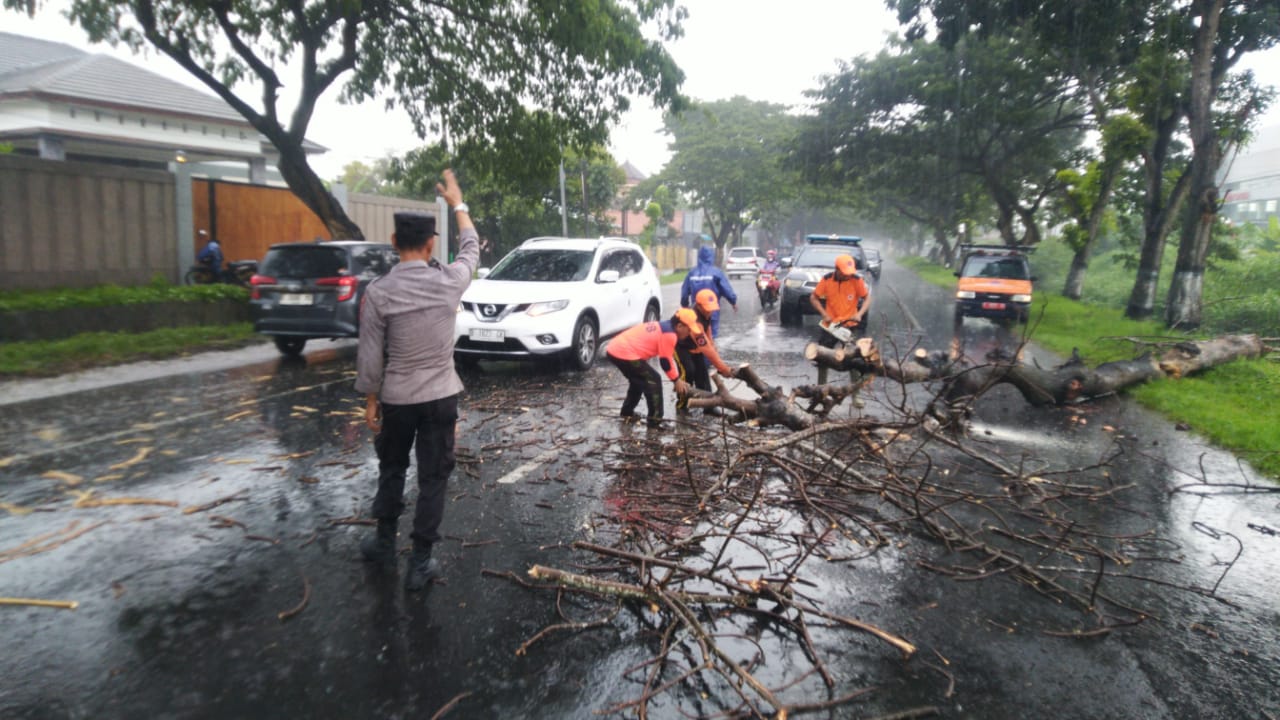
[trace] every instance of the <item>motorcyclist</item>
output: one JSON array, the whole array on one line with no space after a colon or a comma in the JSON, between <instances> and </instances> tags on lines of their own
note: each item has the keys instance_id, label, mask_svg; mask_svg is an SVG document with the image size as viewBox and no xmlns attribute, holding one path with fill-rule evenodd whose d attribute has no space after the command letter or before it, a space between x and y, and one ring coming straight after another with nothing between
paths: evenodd
<instances>
[{"instance_id":1,"label":"motorcyclist","mask_svg":"<svg viewBox=\"0 0 1280 720\"><path fill-rule=\"evenodd\" d=\"M768 304L776 301L779 287L778 272L782 268L776 257L776 251L770 248L766 253L765 261L759 270L759 277L766 278L766 284L759 290L761 304ZM766 291L771 291L772 297L766 300Z\"/></svg>"},{"instance_id":2,"label":"motorcyclist","mask_svg":"<svg viewBox=\"0 0 1280 720\"><path fill-rule=\"evenodd\" d=\"M223 274L224 258L220 246L217 240L209 237L208 232L200 229L198 236L207 242L199 252L196 258L197 262L208 267L213 276L213 281L218 282L222 280Z\"/></svg>"},{"instance_id":3,"label":"motorcyclist","mask_svg":"<svg viewBox=\"0 0 1280 720\"><path fill-rule=\"evenodd\" d=\"M737 296L724 272L715 265L715 249L709 245L699 248L697 264L687 274L681 289L681 307L692 308L695 304L695 298L699 290L708 289L714 291L717 297L725 299L737 311ZM713 338L718 335L719 309L711 315L711 334Z\"/></svg>"}]
</instances>

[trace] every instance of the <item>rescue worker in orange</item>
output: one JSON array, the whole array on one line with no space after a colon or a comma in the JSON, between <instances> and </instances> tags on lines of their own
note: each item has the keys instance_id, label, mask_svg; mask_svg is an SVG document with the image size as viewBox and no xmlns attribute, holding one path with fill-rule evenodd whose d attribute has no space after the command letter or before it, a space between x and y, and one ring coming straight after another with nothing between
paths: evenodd
<instances>
[{"instance_id":1,"label":"rescue worker in orange","mask_svg":"<svg viewBox=\"0 0 1280 720\"><path fill-rule=\"evenodd\" d=\"M676 343L694 334L703 334L693 309L679 309L669 320L658 322L646 322L632 327L613 338L606 347L606 355L628 380L629 386L620 414L624 418L634 418L641 396L646 400L648 426L660 427L664 412L661 376L648 361L656 356L664 372L673 382L678 397L687 394L688 387L682 369L676 357Z\"/></svg>"},{"instance_id":2,"label":"rescue worker in orange","mask_svg":"<svg viewBox=\"0 0 1280 720\"><path fill-rule=\"evenodd\" d=\"M858 271L855 259L846 253L835 258L835 271L824 276L810 295L811 304L821 317L821 324L826 327L841 327L850 330L854 339L866 336L866 317L871 305L871 295L867 284ZM816 342L822 347L833 348L840 342L835 336L825 330L820 330ZM818 366L818 384L825 384L827 379L827 367Z\"/></svg>"},{"instance_id":3,"label":"rescue worker in orange","mask_svg":"<svg viewBox=\"0 0 1280 720\"><path fill-rule=\"evenodd\" d=\"M712 337L705 333L691 335L676 345L677 357L687 376L698 389L712 391L708 363L714 366L721 376L728 378L736 377L736 372L721 359ZM718 298L715 291L710 289L702 289L695 294L693 308L703 329L713 326L710 320L719 309ZM677 412L687 412L688 396L677 398ZM713 415L718 414L719 408L706 408L706 414Z\"/></svg>"}]
</instances>

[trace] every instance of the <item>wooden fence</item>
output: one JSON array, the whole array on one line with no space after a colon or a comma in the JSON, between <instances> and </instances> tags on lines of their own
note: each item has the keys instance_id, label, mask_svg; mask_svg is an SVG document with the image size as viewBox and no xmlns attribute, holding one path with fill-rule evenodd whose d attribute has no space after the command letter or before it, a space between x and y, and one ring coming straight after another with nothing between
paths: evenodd
<instances>
[{"instance_id":1,"label":"wooden fence","mask_svg":"<svg viewBox=\"0 0 1280 720\"><path fill-rule=\"evenodd\" d=\"M52 161L12 154L0 154L0 289L36 289L114 284L126 286L147 284L158 277L177 284L186 268L179 268L179 243L191 243L192 257L202 246L196 231L203 228L219 239L227 260L262 259L271 243L328 239L327 228L286 188L204 179L192 179L192 228L177 232L177 196L174 175L162 171L122 168L92 163ZM437 211L436 203L352 194L347 201L348 214L369 240L389 241L395 212L401 210Z\"/></svg>"},{"instance_id":2,"label":"wooden fence","mask_svg":"<svg viewBox=\"0 0 1280 720\"><path fill-rule=\"evenodd\" d=\"M0 288L17 289L90 286L107 283L126 285L145 284L157 276L177 281L177 247L173 237L176 220L174 176L166 172L120 168L80 162L56 162L0 153Z\"/></svg>"},{"instance_id":3,"label":"wooden fence","mask_svg":"<svg viewBox=\"0 0 1280 720\"><path fill-rule=\"evenodd\" d=\"M323 224L289 189L216 180L195 179L192 183L193 219L192 239L196 253L202 245L196 235L196 230L205 229L219 241L227 260L253 259L261 260L272 243L329 240L331 235ZM435 203L352 193L348 198L347 213L369 241L390 242L394 213L401 210L418 210L435 214L438 208Z\"/></svg>"}]
</instances>

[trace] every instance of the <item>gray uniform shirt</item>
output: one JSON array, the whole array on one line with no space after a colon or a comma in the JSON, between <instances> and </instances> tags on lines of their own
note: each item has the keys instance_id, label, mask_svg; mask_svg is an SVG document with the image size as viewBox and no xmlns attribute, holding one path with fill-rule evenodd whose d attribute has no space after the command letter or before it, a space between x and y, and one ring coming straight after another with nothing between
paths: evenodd
<instances>
[{"instance_id":1,"label":"gray uniform shirt","mask_svg":"<svg viewBox=\"0 0 1280 720\"><path fill-rule=\"evenodd\" d=\"M477 232L470 228L461 231L459 251L454 262L444 266L418 261L398 263L386 276L368 285L361 310L355 390L364 394L377 393L382 402L397 405L422 403L455 395L463 390L463 385L454 368L453 355L456 312L463 292L469 285L479 258Z\"/></svg>"}]
</instances>

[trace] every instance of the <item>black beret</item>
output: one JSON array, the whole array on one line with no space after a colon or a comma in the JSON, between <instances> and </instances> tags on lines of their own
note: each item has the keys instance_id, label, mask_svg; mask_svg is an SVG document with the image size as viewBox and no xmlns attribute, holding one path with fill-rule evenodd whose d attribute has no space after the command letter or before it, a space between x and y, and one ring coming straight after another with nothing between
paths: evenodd
<instances>
[{"instance_id":1,"label":"black beret","mask_svg":"<svg viewBox=\"0 0 1280 720\"><path fill-rule=\"evenodd\" d=\"M403 211L394 213L395 234L400 238L406 240L413 240L429 238L436 235L435 224L435 217L428 213L412 211Z\"/></svg>"}]
</instances>

